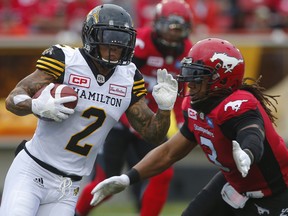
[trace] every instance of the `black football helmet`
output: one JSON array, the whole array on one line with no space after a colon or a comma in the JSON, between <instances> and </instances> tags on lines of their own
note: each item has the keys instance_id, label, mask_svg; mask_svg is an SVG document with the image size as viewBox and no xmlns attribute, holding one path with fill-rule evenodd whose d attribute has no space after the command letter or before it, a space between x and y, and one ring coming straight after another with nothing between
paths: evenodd
<instances>
[{"instance_id":1,"label":"black football helmet","mask_svg":"<svg viewBox=\"0 0 288 216\"><path fill-rule=\"evenodd\" d=\"M134 52L135 43L136 39L136 31L133 27L133 23L130 14L121 7L113 4L104 4L94 8L89 12L83 25L82 32L82 38L83 46L85 51L91 58L95 60L102 65L106 67L114 67L117 65L126 65L130 63ZM121 57L118 61L114 61L107 59L102 58L99 49L99 45L105 45L109 46L109 51L112 46L117 46L123 49L122 52Z\"/></svg>"}]
</instances>

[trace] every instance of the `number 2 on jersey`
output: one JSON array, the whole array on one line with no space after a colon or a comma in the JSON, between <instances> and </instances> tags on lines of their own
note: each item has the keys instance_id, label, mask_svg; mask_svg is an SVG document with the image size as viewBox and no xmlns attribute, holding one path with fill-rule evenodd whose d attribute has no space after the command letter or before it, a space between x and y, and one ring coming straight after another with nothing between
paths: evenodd
<instances>
[{"instance_id":1,"label":"number 2 on jersey","mask_svg":"<svg viewBox=\"0 0 288 216\"><path fill-rule=\"evenodd\" d=\"M88 155L92 146L91 144L84 144L83 146L79 144L80 140L81 140L88 136L102 126L103 123L106 117L104 110L95 108L96 107L91 107L83 112L82 116L86 118L95 117L96 117L96 119L93 123L88 126L83 130L76 134L72 136L65 149L66 149L81 155L86 156Z\"/></svg>"}]
</instances>

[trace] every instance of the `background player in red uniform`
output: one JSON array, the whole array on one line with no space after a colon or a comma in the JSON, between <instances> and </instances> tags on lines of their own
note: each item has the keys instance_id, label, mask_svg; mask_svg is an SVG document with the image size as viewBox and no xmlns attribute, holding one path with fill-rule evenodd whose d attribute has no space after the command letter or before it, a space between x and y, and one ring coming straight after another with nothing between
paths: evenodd
<instances>
[{"instance_id":1,"label":"background player in red uniform","mask_svg":"<svg viewBox=\"0 0 288 216\"><path fill-rule=\"evenodd\" d=\"M161 1L156 7L156 14L153 26L148 26L138 29L134 56L132 60L141 72L144 78L148 92L146 99L149 107L156 112L157 105L151 94L153 87L156 83L156 72L158 68L166 68L168 72L174 76L178 75L180 71L180 62L188 53L192 45L191 41L188 38L191 32L192 24L192 16L188 4L181 0ZM87 215L93 206L89 204L92 198L91 191L98 183L108 177L120 174L126 159L130 168L143 158L151 149L155 148L155 143L148 143L132 128L125 115L121 117L121 122L114 127L109 134L106 140L102 154L97 157L96 164L96 175L93 181L85 187L77 203L76 212L80 215ZM158 216L167 199L170 182L173 176L173 168L171 167L164 172L150 179L149 182L143 182L135 188L139 208L142 216ZM182 98L178 98L174 107L174 112L179 126L184 120L182 115L181 106Z\"/></svg>"},{"instance_id":2,"label":"background player in red uniform","mask_svg":"<svg viewBox=\"0 0 288 216\"><path fill-rule=\"evenodd\" d=\"M103 197L124 190L128 185L155 175L163 171L179 160L186 156L197 144L202 148L208 160L220 168L221 172L214 178L218 181L212 181L213 188L222 187L217 191L202 191L202 196L206 195L205 202L198 203L200 211L190 205L182 215L184 216L191 215L203 216L212 215L242 215L286 215L288 208L288 150L282 138L278 135L273 126L275 118L269 106L275 107L270 100L276 97L264 94L257 80L251 83L252 79L243 79L244 71L244 60L239 50L227 41L215 38L208 38L195 44L190 51L188 57L183 59L180 75L178 77L178 84L188 85L188 92L180 91L183 95L190 96L185 98L182 105L185 118L185 122L178 133L166 142L148 153L142 161L125 174L112 177L98 184L92 191L94 197L91 204L95 206ZM209 212L202 212L205 207Z\"/></svg>"}]
</instances>

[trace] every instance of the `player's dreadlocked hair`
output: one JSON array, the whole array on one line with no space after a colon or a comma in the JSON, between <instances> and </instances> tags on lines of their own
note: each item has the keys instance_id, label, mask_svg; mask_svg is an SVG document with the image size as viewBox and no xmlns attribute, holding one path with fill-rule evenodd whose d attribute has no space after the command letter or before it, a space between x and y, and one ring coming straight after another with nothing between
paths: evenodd
<instances>
[{"instance_id":1,"label":"player's dreadlocked hair","mask_svg":"<svg viewBox=\"0 0 288 216\"><path fill-rule=\"evenodd\" d=\"M268 115L273 124L275 124L275 120L278 118L273 114L273 112L270 108L272 106L276 113L277 111L277 110L276 106L272 103L271 99L272 100L277 104L278 104L277 99L275 99L281 95L269 95L264 93L264 92L266 89L259 84L261 79L261 75L258 79L250 78L244 78L242 84L239 88L239 89L248 91L249 92L253 94L260 102L262 106Z\"/></svg>"}]
</instances>

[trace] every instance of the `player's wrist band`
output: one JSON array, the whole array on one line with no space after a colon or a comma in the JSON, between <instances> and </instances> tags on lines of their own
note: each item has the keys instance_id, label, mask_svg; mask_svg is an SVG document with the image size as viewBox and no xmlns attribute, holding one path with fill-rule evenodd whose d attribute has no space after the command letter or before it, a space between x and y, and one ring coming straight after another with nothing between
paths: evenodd
<instances>
[{"instance_id":1,"label":"player's wrist band","mask_svg":"<svg viewBox=\"0 0 288 216\"><path fill-rule=\"evenodd\" d=\"M135 169L133 168L126 173L126 174L129 178L130 182L130 186L131 185L140 181L141 179L140 180L140 175L138 171Z\"/></svg>"}]
</instances>

